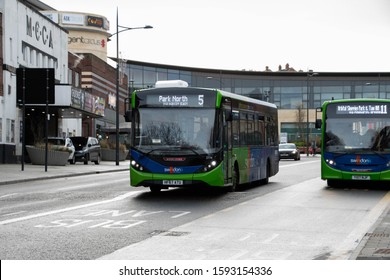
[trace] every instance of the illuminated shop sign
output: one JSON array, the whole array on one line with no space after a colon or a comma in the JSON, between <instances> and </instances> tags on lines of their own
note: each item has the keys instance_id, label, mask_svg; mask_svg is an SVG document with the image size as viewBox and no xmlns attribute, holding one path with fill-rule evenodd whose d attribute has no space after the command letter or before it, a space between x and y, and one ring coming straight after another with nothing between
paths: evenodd
<instances>
[{"instance_id":1,"label":"illuminated shop sign","mask_svg":"<svg viewBox=\"0 0 390 280\"><path fill-rule=\"evenodd\" d=\"M84 25L84 15L76 14L62 14L62 23L65 24L82 25Z\"/></svg>"},{"instance_id":2,"label":"illuminated shop sign","mask_svg":"<svg viewBox=\"0 0 390 280\"><path fill-rule=\"evenodd\" d=\"M88 16L87 17L87 25L90 26L102 28L104 27L104 19L102 17Z\"/></svg>"}]
</instances>

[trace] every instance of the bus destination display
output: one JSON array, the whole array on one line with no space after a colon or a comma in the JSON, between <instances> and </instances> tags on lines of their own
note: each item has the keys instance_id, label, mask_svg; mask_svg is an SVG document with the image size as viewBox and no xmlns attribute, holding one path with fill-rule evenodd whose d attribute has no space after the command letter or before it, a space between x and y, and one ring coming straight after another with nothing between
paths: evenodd
<instances>
[{"instance_id":1,"label":"bus destination display","mask_svg":"<svg viewBox=\"0 0 390 280\"><path fill-rule=\"evenodd\" d=\"M215 105L215 98L210 96L206 98L206 96L202 94L196 95L174 95L163 94L159 95L146 95L146 102L149 106L168 107L209 107Z\"/></svg>"},{"instance_id":2,"label":"bus destination display","mask_svg":"<svg viewBox=\"0 0 390 280\"><path fill-rule=\"evenodd\" d=\"M386 104L376 104L370 105L372 104L366 105L351 104L349 105L337 105L336 112L336 114L351 115L387 115L388 113L388 109Z\"/></svg>"}]
</instances>

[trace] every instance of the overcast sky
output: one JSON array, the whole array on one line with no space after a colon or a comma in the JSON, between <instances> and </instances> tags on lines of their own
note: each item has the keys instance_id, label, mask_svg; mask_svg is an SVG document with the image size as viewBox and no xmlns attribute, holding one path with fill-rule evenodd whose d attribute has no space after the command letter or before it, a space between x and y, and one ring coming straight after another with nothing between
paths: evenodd
<instances>
[{"instance_id":1,"label":"overcast sky","mask_svg":"<svg viewBox=\"0 0 390 280\"><path fill-rule=\"evenodd\" d=\"M310 69L320 72L328 71L333 72L390 72L390 0L384 0L65 0L40 0L58 10L95 13L107 17L111 24L110 33L116 33L116 9L119 8L119 25L134 27L152 25L154 29L140 30L133 30L121 33L119 47L122 58L141 61L183 66L233 70L248 70L263 71L267 65L275 72L280 64L284 68L287 62L293 69L306 71ZM108 56L116 56L116 40L109 42Z\"/></svg>"}]
</instances>

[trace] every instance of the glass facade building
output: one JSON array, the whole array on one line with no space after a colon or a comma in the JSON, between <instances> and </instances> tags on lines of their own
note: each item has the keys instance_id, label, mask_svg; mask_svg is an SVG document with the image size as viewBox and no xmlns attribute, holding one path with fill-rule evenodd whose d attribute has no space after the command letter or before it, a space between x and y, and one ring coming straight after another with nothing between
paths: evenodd
<instances>
[{"instance_id":1,"label":"glass facade building","mask_svg":"<svg viewBox=\"0 0 390 280\"><path fill-rule=\"evenodd\" d=\"M313 127L316 117L315 109L321 106L324 101L334 99L375 98L390 99L390 72L377 73L371 72L364 73L360 72L322 72L270 71L241 71L197 68L157 64L127 60L125 73L128 77L130 90L154 87L156 81L167 80L185 80L190 86L197 87L216 88L258 99L265 100L275 104L279 109L279 122L280 132L287 133L288 141L295 142L318 141L320 132Z\"/></svg>"}]
</instances>

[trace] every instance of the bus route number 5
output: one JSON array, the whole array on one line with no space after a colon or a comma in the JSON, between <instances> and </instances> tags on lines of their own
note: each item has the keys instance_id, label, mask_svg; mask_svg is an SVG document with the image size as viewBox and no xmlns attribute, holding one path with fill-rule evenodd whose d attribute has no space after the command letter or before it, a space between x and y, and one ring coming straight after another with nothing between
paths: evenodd
<instances>
[{"instance_id":1,"label":"bus route number 5","mask_svg":"<svg viewBox=\"0 0 390 280\"><path fill-rule=\"evenodd\" d=\"M203 106L204 102L204 95L198 95L198 102L199 106Z\"/></svg>"}]
</instances>

